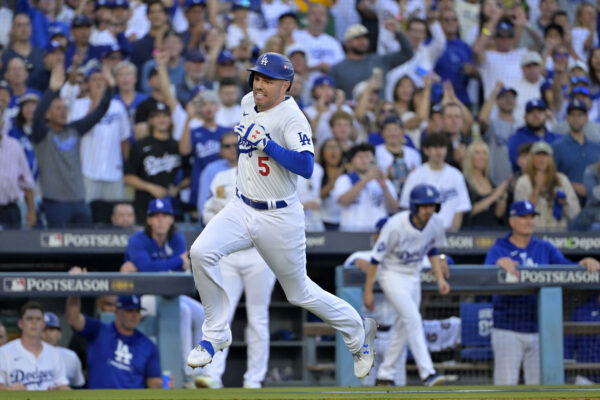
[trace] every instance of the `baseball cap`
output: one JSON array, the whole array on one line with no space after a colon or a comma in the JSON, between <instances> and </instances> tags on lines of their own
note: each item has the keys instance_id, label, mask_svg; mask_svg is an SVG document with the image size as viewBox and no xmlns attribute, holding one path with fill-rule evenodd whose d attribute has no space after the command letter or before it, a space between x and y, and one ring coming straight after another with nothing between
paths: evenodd
<instances>
[{"instance_id":1,"label":"baseball cap","mask_svg":"<svg viewBox=\"0 0 600 400\"><path fill-rule=\"evenodd\" d=\"M56 23L49 26L48 31L49 36L51 39L56 36L62 36L66 38L69 38L69 34L67 25L57 24Z\"/></svg>"},{"instance_id":2,"label":"baseball cap","mask_svg":"<svg viewBox=\"0 0 600 400\"><path fill-rule=\"evenodd\" d=\"M530 215L540 215L536 211L533 203L527 200L519 200L521 201L516 201L510 206L509 215L510 217Z\"/></svg>"},{"instance_id":3,"label":"baseball cap","mask_svg":"<svg viewBox=\"0 0 600 400\"><path fill-rule=\"evenodd\" d=\"M516 96L517 95L517 91L514 88L510 87L502 87L502 88L497 95L497 98L499 98L505 94L506 93L511 93Z\"/></svg>"},{"instance_id":4,"label":"baseball cap","mask_svg":"<svg viewBox=\"0 0 600 400\"><path fill-rule=\"evenodd\" d=\"M89 18L85 15L82 14L77 16L72 20L71 25L72 28L83 27L91 27L91 22Z\"/></svg>"},{"instance_id":5,"label":"baseball cap","mask_svg":"<svg viewBox=\"0 0 600 400\"><path fill-rule=\"evenodd\" d=\"M587 65L584 61L580 60L577 60L571 59L569 60L568 71L571 72L575 69L579 68L586 72L587 75L588 71L588 67Z\"/></svg>"},{"instance_id":6,"label":"baseball cap","mask_svg":"<svg viewBox=\"0 0 600 400\"><path fill-rule=\"evenodd\" d=\"M58 49L64 50L63 46L57 41L50 41L44 48L44 55L51 53Z\"/></svg>"},{"instance_id":7,"label":"baseball cap","mask_svg":"<svg viewBox=\"0 0 600 400\"><path fill-rule=\"evenodd\" d=\"M251 7L251 5L250 0L233 0L232 5L232 10L243 9L250 9Z\"/></svg>"},{"instance_id":8,"label":"baseball cap","mask_svg":"<svg viewBox=\"0 0 600 400\"><path fill-rule=\"evenodd\" d=\"M533 144L530 150L530 154L534 155L537 154L541 153L545 153L551 156L553 155L553 150L551 146L548 143L544 141L538 141L534 143Z\"/></svg>"},{"instance_id":9,"label":"baseball cap","mask_svg":"<svg viewBox=\"0 0 600 400\"><path fill-rule=\"evenodd\" d=\"M39 96L34 93L26 93L18 99L18 104L19 106L29 101L39 101Z\"/></svg>"},{"instance_id":10,"label":"baseball cap","mask_svg":"<svg viewBox=\"0 0 600 400\"><path fill-rule=\"evenodd\" d=\"M537 52L533 51L529 51L525 53L524 53L522 57L521 58L521 65L524 66L532 64L541 64L542 60L540 54Z\"/></svg>"},{"instance_id":11,"label":"baseball cap","mask_svg":"<svg viewBox=\"0 0 600 400\"><path fill-rule=\"evenodd\" d=\"M150 201L147 212L147 215L150 216L157 213L161 213L173 215L174 214L172 206L170 200L166 199L155 199Z\"/></svg>"},{"instance_id":12,"label":"baseball cap","mask_svg":"<svg viewBox=\"0 0 600 400\"><path fill-rule=\"evenodd\" d=\"M156 113L161 112L171 115L171 111L170 109L165 103L157 101L154 105L150 110L148 114L149 118L155 115Z\"/></svg>"},{"instance_id":13,"label":"baseball cap","mask_svg":"<svg viewBox=\"0 0 600 400\"><path fill-rule=\"evenodd\" d=\"M495 36L501 36L505 37L510 36L510 37L514 36L514 26L510 23L506 21L502 21L497 24Z\"/></svg>"},{"instance_id":14,"label":"baseball cap","mask_svg":"<svg viewBox=\"0 0 600 400\"><path fill-rule=\"evenodd\" d=\"M354 24L347 29L344 35L344 40L347 41L358 37L365 36L369 34L368 30L364 25L360 24Z\"/></svg>"},{"instance_id":15,"label":"baseball cap","mask_svg":"<svg viewBox=\"0 0 600 400\"><path fill-rule=\"evenodd\" d=\"M123 8L127 8L127 10L130 6L128 1L126 0L113 0L113 8L121 7Z\"/></svg>"},{"instance_id":16,"label":"baseball cap","mask_svg":"<svg viewBox=\"0 0 600 400\"><path fill-rule=\"evenodd\" d=\"M326 75L324 75L316 78L313 83L312 88L313 89L318 86L321 85L328 85L334 87L332 88L336 88L336 84L334 80L330 77Z\"/></svg>"},{"instance_id":17,"label":"baseball cap","mask_svg":"<svg viewBox=\"0 0 600 400\"><path fill-rule=\"evenodd\" d=\"M536 109L542 110L546 110L547 108L546 103L541 99L535 99L528 101L526 104L526 113Z\"/></svg>"},{"instance_id":18,"label":"baseball cap","mask_svg":"<svg viewBox=\"0 0 600 400\"><path fill-rule=\"evenodd\" d=\"M117 298L116 307L117 309L130 310L145 310L141 305L141 301L140 296L134 295L122 295Z\"/></svg>"},{"instance_id":19,"label":"baseball cap","mask_svg":"<svg viewBox=\"0 0 600 400\"><path fill-rule=\"evenodd\" d=\"M232 61L234 61L233 54L228 50L222 50L219 54L217 59L217 63L219 64L223 64Z\"/></svg>"},{"instance_id":20,"label":"baseball cap","mask_svg":"<svg viewBox=\"0 0 600 400\"><path fill-rule=\"evenodd\" d=\"M113 2L109 0L96 0L95 4L94 5L94 9L96 10L102 7L112 8L113 6Z\"/></svg>"},{"instance_id":21,"label":"baseball cap","mask_svg":"<svg viewBox=\"0 0 600 400\"><path fill-rule=\"evenodd\" d=\"M442 105L438 103L439 104L434 104L431 108L430 112L430 116L436 113L442 114L443 110L443 106Z\"/></svg>"},{"instance_id":22,"label":"baseball cap","mask_svg":"<svg viewBox=\"0 0 600 400\"><path fill-rule=\"evenodd\" d=\"M567 109L567 113L573 110L580 110L584 112L587 112L588 110L587 106L585 102L579 99L574 99L569 102Z\"/></svg>"},{"instance_id":23,"label":"baseball cap","mask_svg":"<svg viewBox=\"0 0 600 400\"><path fill-rule=\"evenodd\" d=\"M51 312L45 312L44 315L44 321L47 329L48 328L55 328L60 329L60 323L59 319L56 314L55 314Z\"/></svg>"},{"instance_id":24,"label":"baseball cap","mask_svg":"<svg viewBox=\"0 0 600 400\"><path fill-rule=\"evenodd\" d=\"M95 73L102 73L101 69L98 67L94 66L87 71L85 75L85 81L88 81L91 76Z\"/></svg>"},{"instance_id":25,"label":"baseball cap","mask_svg":"<svg viewBox=\"0 0 600 400\"><path fill-rule=\"evenodd\" d=\"M204 7L207 5L206 4L205 0L186 0L184 3L184 8L186 11L195 6L200 6Z\"/></svg>"},{"instance_id":26,"label":"baseball cap","mask_svg":"<svg viewBox=\"0 0 600 400\"><path fill-rule=\"evenodd\" d=\"M185 57L185 61L192 62L205 62L205 58L203 54L200 51L196 50L191 50L186 52Z\"/></svg>"},{"instance_id":27,"label":"baseball cap","mask_svg":"<svg viewBox=\"0 0 600 400\"><path fill-rule=\"evenodd\" d=\"M280 22L285 18L291 18L295 19L297 23L299 23L299 19L295 12L288 11L281 14L278 18L278 22Z\"/></svg>"},{"instance_id":28,"label":"baseball cap","mask_svg":"<svg viewBox=\"0 0 600 400\"><path fill-rule=\"evenodd\" d=\"M397 116L388 116L383 122L382 127L384 127L389 124L395 124L401 127L403 127L403 123L401 119Z\"/></svg>"},{"instance_id":29,"label":"baseball cap","mask_svg":"<svg viewBox=\"0 0 600 400\"><path fill-rule=\"evenodd\" d=\"M100 57L101 59L107 57L109 54L114 53L121 53L122 56L124 56L124 50L116 43L109 46L105 46L102 51Z\"/></svg>"}]
</instances>

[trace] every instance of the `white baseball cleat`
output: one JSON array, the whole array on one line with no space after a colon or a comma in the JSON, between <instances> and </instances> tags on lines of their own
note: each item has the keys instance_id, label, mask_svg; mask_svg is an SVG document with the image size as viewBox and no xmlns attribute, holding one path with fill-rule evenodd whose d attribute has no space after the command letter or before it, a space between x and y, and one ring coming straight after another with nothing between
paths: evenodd
<instances>
[{"instance_id":1,"label":"white baseball cleat","mask_svg":"<svg viewBox=\"0 0 600 400\"><path fill-rule=\"evenodd\" d=\"M221 351L226 348L230 346L232 342L231 337L227 341L220 343L212 343L208 341L203 340L192 350L188 356L187 361L187 365L193 368L203 367L211 362L214 355L217 351Z\"/></svg>"},{"instance_id":2,"label":"white baseball cleat","mask_svg":"<svg viewBox=\"0 0 600 400\"><path fill-rule=\"evenodd\" d=\"M376 335L377 327L378 326L375 320L371 318L367 318L364 320L365 340L361 350L358 352L353 354L354 364L354 373L357 378L361 379L367 376L374 364L374 355L375 355L373 343Z\"/></svg>"}]
</instances>

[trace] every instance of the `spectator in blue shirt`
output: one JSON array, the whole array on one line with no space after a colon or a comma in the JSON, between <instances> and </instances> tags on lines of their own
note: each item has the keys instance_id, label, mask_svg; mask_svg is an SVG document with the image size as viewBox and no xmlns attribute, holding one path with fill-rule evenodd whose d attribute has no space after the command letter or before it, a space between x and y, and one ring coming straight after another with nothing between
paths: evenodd
<instances>
[{"instance_id":1,"label":"spectator in blue shirt","mask_svg":"<svg viewBox=\"0 0 600 400\"><path fill-rule=\"evenodd\" d=\"M220 147L219 142L222 135L232 130L230 128L219 126L216 121L216 115L220 102L218 95L213 91L207 90L201 92L192 99L188 106L187 120L182 136L179 141L179 151L184 157L191 154L192 158L191 187L191 200L188 202L196 207L199 190L200 176L205 167L210 163L220 158L219 151Z\"/></svg>"},{"instance_id":2,"label":"spectator in blue shirt","mask_svg":"<svg viewBox=\"0 0 600 400\"><path fill-rule=\"evenodd\" d=\"M496 295L493 300L493 314L492 347L494 354L494 385L517 385L521 364L523 364L525 383L532 386L540 383L539 343L537 313L537 295L508 296ZM575 263L564 257L556 247L549 242L533 237L535 225L534 216L538 214L533 203L527 200L513 202L509 212L509 221L512 231L506 237L498 239L490 249L485 260L485 265L496 265L504 270L508 279L518 279L518 266L535 267L553 264L558 265L570 265ZM600 262L587 256L578 263L592 273L600 270Z\"/></svg>"},{"instance_id":3,"label":"spectator in blue shirt","mask_svg":"<svg viewBox=\"0 0 600 400\"><path fill-rule=\"evenodd\" d=\"M587 195L583 180L584 172L587 166L596 163L600 158L600 144L592 141L585 137L584 127L588 120L588 106L581 100L577 99L573 99L569 104L567 108L567 120L570 129L569 134L558 140L552 144L556 166L558 171L564 173L569 179L583 206Z\"/></svg>"},{"instance_id":4,"label":"spectator in blue shirt","mask_svg":"<svg viewBox=\"0 0 600 400\"><path fill-rule=\"evenodd\" d=\"M155 199L150 201L144 230L135 233L130 237L125 254L125 262L121 268L121 272L156 272L177 271L181 272L190 270L190 261L184 236L176 230L171 202L167 199ZM189 352L202 338L202 327L205 317L204 309L199 302L187 296L179 296L181 346L183 364L182 366L186 381L192 384L196 375L202 372L201 368L195 371L184 364Z\"/></svg>"},{"instance_id":5,"label":"spectator in blue shirt","mask_svg":"<svg viewBox=\"0 0 600 400\"><path fill-rule=\"evenodd\" d=\"M17 11L28 14L35 29L33 29L31 39L31 44L39 48L42 48L48 44L50 38L49 29L51 25L61 26L61 28L68 31L68 26L61 22L54 20L58 10L58 3L56 0L40 1L35 2L35 7L31 5L29 0L17 0Z\"/></svg>"},{"instance_id":6,"label":"spectator in blue shirt","mask_svg":"<svg viewBox=\"0 0 600 400\"><path fill-rule=\"evenodd\" d=\"M114 323L105 323L81 313L81 303L79 297L68 297L66 304L66 315L67 321L78 334L87 340L88 368L87 389L129 389L162 388L162 375L159 358L159 353L155 344L141 332L136 329L140 321L141 302L139 296L131 295L125 295L118 298L116 307ZM70 272L75 273L84 272L78 267L74 267Z\"/></svg>"},{"instance_id":7,"label":"spectator in blue shirt","mask_svg":"<svg viewBox=\"0 0 600 400\"><path fill-rule=\"evenodd\" d=\"M458 37L459 29L457 16L455 11L451 8L440 10L440 21L442 29L446 37L446 48L443 54L438 60L434 70L440 77L442 81L450 80L457 96L460 101L468 107L471 103L467 91L467 87L470 77L477 75L477 70L473 62L473 57L471 47L465 42Z\"/></svg>"},{"instance_id":8,"label":"spectator in blue shirt","mask_svg":"<svg viewBox=\"0 0 600 400\"><path fill-rule=\"evenodd\" d=\"M545 102L539 98L526 102L525 119L525 125L517 130L508 140L509 156L514 173L518 173L520 169L517 163L518 152L519 146L523 144L542 140L551 143L560 138L560 135L550 132L546 127L546 113L547 107Z\"/></svg>"}]
</instances>

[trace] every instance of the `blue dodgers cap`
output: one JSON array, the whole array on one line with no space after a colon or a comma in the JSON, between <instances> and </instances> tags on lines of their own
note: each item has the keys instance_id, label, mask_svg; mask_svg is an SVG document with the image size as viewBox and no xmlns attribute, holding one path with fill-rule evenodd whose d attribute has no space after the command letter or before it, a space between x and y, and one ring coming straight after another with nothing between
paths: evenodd
<instances>
[{"instance_id":1,"label":"blue dodgers cap","mask_svg":"<svg viewBox=\"0 0 600 400\"><path fill-rule=\"evenodd\" d=\"M185 0L184 4L184 8L186 11L192 7L197 6L199 6L206 7L206 3L205 0Z\"/></svg>"},{"instance_id":2,"label":"blue dodgers cap","mask_svg":"<svg viewBox=\"0 0 600 400\"><path fill-rule=\"evenodd\" d=\"M591 97L591 94L588 88L584 86L576 86L572 89L571 93L571 97L572 97L578 94L582 94L588 97L588 98Z\"/></svg>"},{"instance_id":3,"label":"blue dodgers cap","mask_svg":"<svg viewBox=\"0 0 600 400\"><path fill-rule=\"evenodd\" d=\"M205 62L205 58L202 52L201 52L197 50L190 50L185 53L185 61L192 62Z\"/></svg>"},{"instance_id":4,"label":"blue dodgers cap","mask_svg":"<svg viewBox=\"0 0 600 400\"><path fill-rule=\"evenodd\" d=\"M496 29L496 36L508 36L507 33L511 36L515 35L514 34L514 25L506 21L502 21L497 24Z\"/></svg>"},{"instance_id":5,"label":"blue dodgers cap","mask_svg":"<svg viewBox=\"0 0 600 400\"><path fill-rule=\"evenodd\" d=\"M232 3L232 10L243 9L249 9L251 8L251 4L250 0L233 0Z\"/></svg>"},{"instance_id":6,"label":"blue dodgers cap","mask_svg":"<svg viewBox=\"0 0 600 400\"><path fill-rule=\"evenodd\" d=\"M526 113L531 112L529 111L537 109L540 110L546 110L547 106L545 102L541 99L535 99L528 101L526 104Z\"/></svg>"},{"instance_id":7,"label":"blue dodgers cap","mask_svg":"<svg viewBox=\"0 0 600 400\"><path fill-rule=\"evenodd\" d=\"M386 118L383 122L382 127L384 127L389 124L395 124L401 127L403 127L403 122L398 116L394 115L386 117Z\"/></svg>"},{"instance_id":8,"label":"blue dodgers cap","mask_svg":"<svg viewBox=\"0 0 600 400\"><path fill-rule=\"evenodd\" d=\"M56 36L62 36L66 38L70 38L69 37L68 27L61 24L53 24L48 28L48 32L50 39L54 38Z\"/></svg>"},{"instance_id":9,"label":"blue dodgers cap","mask_svg":"<svg viewBox=\"0 0 600 400\"><path fill-rule=\"evenodd\" d=\"M100 58L102 59L106 57L112 53L120 53L123 59L125 57L126 53L117 43L108 46L104 46L104 47L101 52Z\"/></svg>"},{"instance_id":10,"label":"blue dodgers cap","mask_svg":"<svg viewBox=\"0 0 600 400\"><path fill-rule=\"evenodd\" d=\"M496 98L498 99L506 93L511 93L516 96L517 95L517 91L514 88L510 87L506 87L504 86L498 93Z\"/></svg>"},{"instance_id":11,"label":"blue dodgers cap","mask_svg":"<svg viewBox=\"0 0 600 400\"><path fill-rule=\"evenodd\" d=\"M574 99L569 102L567 109L567 113L573 110L580 110L587 113L589 111L585 102L579 99Z\"/></svg>"},{"instance_id":12,"label":"blue dodgers cap","mask_svg":"<svg viewBox=\"0 0 600 400\"><path fill-rule=\"evenodd\" d=\"M58 49L64 50L63 46L57 41L50 41L44 48L44 55L46 55L53 52Z\"/></svg>"},{"instance_id":13,"label":"blue dodgers cap","mask_svg":"<svg viewBox=\"0 0 600 400\"><path fill-rule=\"evenodd\" d=\"M174 213L170 200L166 199L155 199L150 201L147 213L148 217L156 213L163 213L173 215Z\"/></svg>"},{"instance_id":14,"label":"blue dodgers cap","mask_svg":"<svg viewBox=\"0 0 600 400\"><path fill-rule=\"evenodd\" d=\"M71 25L72 28L83 27L91 27L92 24L90 19L85 15L82 14L77 16L72 20Z\"/></svg>"},{"instance_id":15,"label":"blue dodgers cap","mask_svg":"<svg viewBox=\"0 0 600 400\"><path fill-rule=\"evenodd\" d=\"M217 59L217 63L220 64L222 64L230 61L234 61L234 58L232 53L228 50L222 50L219 54Z\"/></svg>"},{"instance_id":16,"label":"blue dodgers cap","mask_svg":"<svg viewBox=\"0 0 600 400\"><path fill-rule=\"evenodd\" d=\"M113 0L113 8L121 7L123 8L127 8L127 10L130 6L128 1L126 0Z\"/></svg>"},{"instance_id":17,"label":"blue dodgers cap","mask_svg":"<svg viewBox=\"0 0 600 400\"><path fill-rule=\"evenodd\" d=\"M87 71L85 75L85 81L87 82L91 76L92 75L96 73L102 73L102 71L99 67L95 66L94 66Z\"/></svg>"},{"instance_id":18,"label":"blue dodgers cap","mask_svg":"<svg viewBox=\"0 0 600 400\"><path fill-rule=\"evenodd\" d=\"M55 328L60 329L60 323L59 319L56 314L55 314L51 312L45 312L44 315L44 321L47 329L48 328Z\"/></svg>"},{"instance_id":19,"label":"blue dodgers cap","mask_svg":"<svg viewBox=\"0 0 600 400\"><path fill-rule=\"evenodd\" d=\"M336 84L334 80L330 77L326 75L324 75L317 77L313 82L312 89L320 85L328 85L334 88L336 88Z\"/></svg>"},{"instance_id":20,"label":"blue dodgers cap","mask_svg":"<svg viewBox=\"0 0 600 400\"><path fill-rule=\"evenodd\" d=\"M117 298L116 307L117 309L132 310L140 310L144 309L141 304L140 296L134 295L122 295Z\"/></svg>"},{"instance_id":21,"label":"blue dodgers cap","mask_svg":"<svg viewBox=\"0 0 600 400\"><path fill-rule=\"evenodd\" d=\"M96 10L102 7L112 8L114 5L114 3L110 0L96 0L95 5L95 7L94 7Z\"/></svg>"},{"instance_id":22,"label":"blue dodgers cap","mask_svg":"<svg viewBox=\"0 0 600 400\"><path fill-rule=\"evenodd\" d=\"M533 203L527 200L521 200L519 201L515 201L511 206L509 212L509 217L518 217L528 215L540 215L536 211Z\"/></svg>"}]
</instances>

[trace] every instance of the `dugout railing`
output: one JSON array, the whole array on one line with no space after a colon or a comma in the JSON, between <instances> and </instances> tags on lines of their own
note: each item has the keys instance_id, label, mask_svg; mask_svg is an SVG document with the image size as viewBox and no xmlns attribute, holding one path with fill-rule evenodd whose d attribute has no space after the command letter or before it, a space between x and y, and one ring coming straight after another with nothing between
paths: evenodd
<instances>
[{"instance_id":1,"label":"dugout railing","mask_svg":"<svg viewBox=\"0 0 600 400\"><path fill-rule=\"evenodd\" d=\"M600 364L593 363L577 364L565 364L563 349L563 333L577 333L590 334L590 329L600 334L599 323L593 322L581 323L571 322L563 323L563 289L578 291L600 289L600 273L591 273L578 266L543 266L535 268L518 268L519 273L518 278L498 268L486 266L452 265L449 281L453 295L479 295L490 296L496 294L527 294L536 293L538 297L538 316L540 351L540 372L541 383L547 385L565 384L565 370L600 370ZM352 304L357 310L361 310L364 279L364 273L356 268L348 268L340 266L336 268L336 289L337 295ZM340 386L355 386L361 384L353 375L352 357L347 350L339 332L336 337L336 383ZM442 373L446 369L458 374L485 369L489 370L493 367L491 363L465 363L450 365L436 365ZM437 292L435 278L426 270L422 270L420 274L423 294Z\"/></svg>"}]
</instances>

